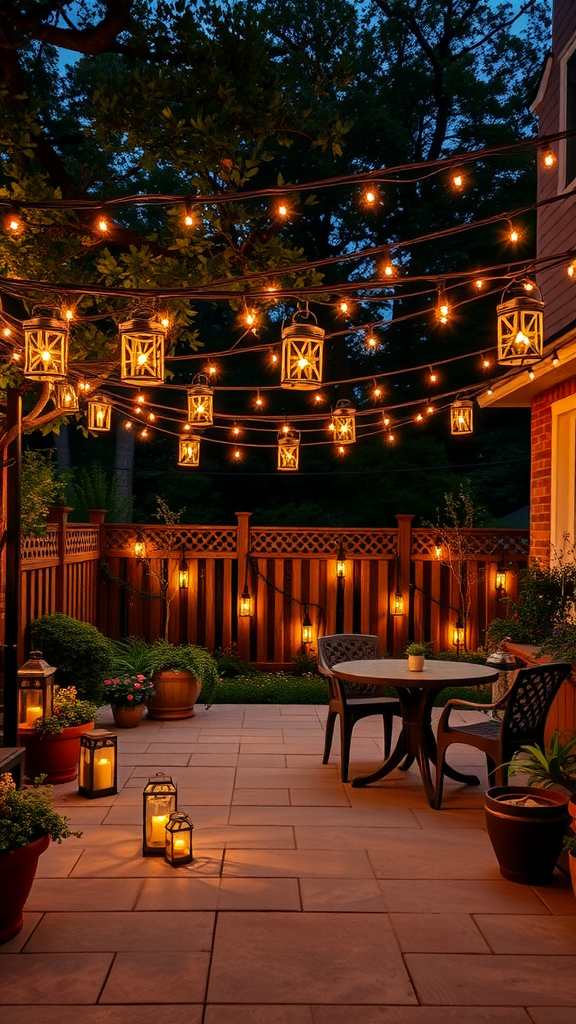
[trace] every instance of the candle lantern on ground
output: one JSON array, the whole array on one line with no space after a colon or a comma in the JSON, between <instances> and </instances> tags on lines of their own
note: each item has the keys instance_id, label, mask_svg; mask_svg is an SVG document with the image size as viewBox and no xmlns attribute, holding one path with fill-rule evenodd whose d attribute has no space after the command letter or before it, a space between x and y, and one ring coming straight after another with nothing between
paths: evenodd
<instances>
[{"instance_id":1,"label":"candle lantern on ground","mask_svg":"<svg viewBox=\"0 0 576 1024\"><path fill-rule=\"evenodd\" d=\"M543 319L544 304L539 290L533 281L514 281L503 293L501 302L497 307L498 333L498 361L501 365L512 366L530 365L542 357L544 340Z\"/></svg>"},{"instance_id":2,"label":"candle lantern on ground","mask_svg":"<svg viewBox=\"0 0 576 1024\"><path fill-rule=\"evenodd\" d=\"M450 407L451 434L455 435L470 434L473 432L473 401L457 399Z\"/></svg>"},{"instance_id":3,"label":"candle lantern on ground","mask_svg":"<svg viewBox=\"0 0 576 1024\"><path fill-rule=\"evenodd\" d=\"M119 325L121 356L121 380L127 383L156 385L163 383L165 378L164 359L166 328L160 321L156 320L153 310L143 308L137 312L134 318Z\"/></svg>"},{"instance_id":4,"label":"candle lantern on ground","mask_svg":"<svg viewBox=\"0 0 576 1024\"><path fill-rule=\"evenodd\" d=\"M73 412L78 411L79 407L78 396L74 387L70 384L57 384L55 388L55 400L57 408L65 410L67 412Z\"/></svg>"},{"instance_id":5,"label":"candle lantern on ground","mask_svg":"<svg viewBox=\"0 0 576 1024\"><path fill-rule=\"evenodd\" d=\"M182 434L179 440L179 454L178 465L189 467L198 467L200 454L200 437L192 434Z\"/></svg>"},{"instance_id":6,"label":"candle lantern on ground","mask_svg":"<svg viewBox=\"0 0 576 1024\"><path fill-rule=\"evenodd\" d=\"M298 471L299 462L300 432L290 429L278 432L277 465L278 470L289 471Z\"/></svg>"},{"instance_id":7,"label":"candle lantern on ground","mask_svg":"<svg viewBox=\"0 0 576 1024\"><path fill-rule=\"evenodd\" d=\"M213 390L208 384L208 377L204 374L198 374L194 379L193 385L187 390L188 422L197 426L208 426L213 424Z\"/></svg>"},{"instance_id":8,"label":"candle lantern on ground","mask_svg":"<svg viewBox=\"0 0 576 1024\"><path fill-rule=\"evenodd\" d=\"M355 443L356 438L355 421L356 411L349 401L345 399L341 399L336 404L332 417L333 438L335 442L343 445Z\"/></svg>"},{"instance_id":9,"label":"candle lantern on ground","mask_svg":"<svg viewBox=\"0 0 576 1024\"><path fill-rule=\"evenodd\" d=\"M88 419L88 426L90 430L99 432L110 431L111 427L111 415L112 407L110 403L104 400L90 400L87 405Z\"/></svg>"},{"instance_id":10,"label":"candle lantern on ground","mask_svg":"<svg viewBox=\"0 0 576 1024\"><path fill-rule=\"evenodd\" d=\"M194 826L185 812L173 812L170 817L165 829L165 858L172 866L176 867L189 863L193 860L192 835Z\"/></svg>"},{"instance_id":11,"label":"candle lantern on ground","mask_svg":"<svg viewBox=\"0 0 576 1024\"><path fill-rule=\"evenodd\" d=\"M42 659L42 651L32 651L27 662L17 671L18 703L18 729L23 730L32 730L36 720L49 717L53 714L54 677L57 670Z\"/></svg>"},{"instance_id":12,"label":"candle lantern on ground","mask_svg":"<svg viewBox=\"0 0 576 1024\"><path fill-rule=\"evenodd\" d=\"M306 308L294 313L290 323L282 326L282 354L281 387L299 390L316 389L322 382L323 347L325 331L317 325L316 317Z\"/></svg>"},{"instance_id":13,"label":"candle lantern on ground","mask_svg":"<svg viewBox=\"0 0 576 1024\"><path fill-rule=\"evenodd\" d=\"M150 778L143 791L143 845L142 850L143 856L164 856L166 843L166 828L171 814L177 810L177 789L171 777L159 772Z\"/></svg>"},{"instance_id":14,"label":"candle lantern on ground","mask_svg":"<svg viewBox=\"0 0 576 1024\"><path fill-rule=\"evenodd\" d=\"M69 328L66 322L49 315L33 315L31 319L23 322L25 355L24 376L33 380L46 381L57 381L66 377L67 372Z\"/></svg>"},{"instance_id":15,"label":"candle lantern on ground","mask_svg":"<svg viewBox=\"0 0 576 1024\"><path fill-rule=\"evenodd\" d=\"M117 736L108 730L100 729L95 729L80 737L79 780L78 792L82 795L89 798L95 798L117 794Z\"/></svg>"}]
</instances>

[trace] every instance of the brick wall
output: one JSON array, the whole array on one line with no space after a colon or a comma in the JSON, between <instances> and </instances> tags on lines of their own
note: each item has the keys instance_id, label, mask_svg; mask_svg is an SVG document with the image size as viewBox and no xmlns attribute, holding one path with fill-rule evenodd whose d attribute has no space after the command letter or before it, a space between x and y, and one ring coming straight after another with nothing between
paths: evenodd
<instances>
[{"instance_id":1,"label":"brick wall","mask_svg":"<svg viewBox=\"0 0 576 1024\"><path fill-rule=\"evenodd\" d=\"M576 376L541 392L534 399L532 405L531 439L532 443L531 491L530 550L531 556L548 564L551 524L551 474L552 452L552 404L576 393Z\"/></svg>"}]
</instances>

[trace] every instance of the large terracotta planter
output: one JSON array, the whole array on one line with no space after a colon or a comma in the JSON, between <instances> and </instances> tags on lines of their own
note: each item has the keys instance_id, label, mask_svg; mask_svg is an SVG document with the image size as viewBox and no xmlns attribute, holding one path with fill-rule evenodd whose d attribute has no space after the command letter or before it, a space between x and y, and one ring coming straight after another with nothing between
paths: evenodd
<instances>
[{"instance_id":1,"label":"large terracotta planter","mask_svg":"<svg viewBox=\"0 0 576 1024\"><path fill-rule=\"evenodd\" d=\"M58 734L52 735L44 735L33 729L19 731L18 735L19 743L26 747L25 764L25 777L32 782L38 775L47 775L45 782L49 784L59 784L75 780L77 775L81 736L94 728L94 721L80 725L68 727Z\"/></svg>"},{"instance_id":2,"label":"large terracotta planter","mask_svg":"<svg viewBox=\"0 0 576 1024\"><path fill-rule=\"evenodd\" d=\"M194 716L194 705L199 695L201 688L201 684L191 672L179 670L163 670L153 675L152 681L156 690L156 696L147 701L148 717L157 720L170 720L187 718Z\"/></svg>"},{"instance_id":3,"label":"large terracotta planter","mask_svg":"<svg viewBox=\"0 0 576 1024\"><path fill-rule=\"evenodd\" d=\"M127 707L117 708L112 705L112 712L115 725L119 728L133 728L138 726L142 718L145 704L138 704L131 707Z\"/></svg>"},{"instance_id":4,"label":"large terracotta planter","mask_svg":"<svg viewBox=\"0 0 576 1024\"><path fill-rule=\"evenodd\" d=\"M506 879L524 884L541 885L549 883L562 848L563 840L569 820L566 795L551 790L522 786L492 787L485 795L485 810L487 830L500 866L500 872ZM538 806L511 804L505 800L528 797L538 801Z\"/></svg>"},{"instance_id":5,"label":"large terracotta planter","mask_svg":"<svg viewBox=\"0 0 576 1024\"><path fill-rule=\"evenodd\" d=\"M39 856L47 849L50 842L50 836L44 836L25 847L0 853L0 944L6 943L20 932L23 925L23 909L29 894L36 873Z\"/></svg>"}]
</instances>

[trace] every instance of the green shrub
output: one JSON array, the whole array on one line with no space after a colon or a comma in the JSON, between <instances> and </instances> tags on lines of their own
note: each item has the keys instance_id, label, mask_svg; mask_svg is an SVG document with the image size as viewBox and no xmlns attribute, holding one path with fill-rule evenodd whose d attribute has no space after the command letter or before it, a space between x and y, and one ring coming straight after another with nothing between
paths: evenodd
<instances>
[{"instance_id":1,"label":"green shrub","mask_svg":"<svg viewBox=\"0 0 576 1024\"><path fill-rule=\"evenodd\" d=\"M297 676L310 675L317 675L317 659L315 655L307 652L301 652L303 653L296 654L293 660L292 674Z\"/></svg>"},{"instance_id":2,"label":"green shrub","mask_svg":"<svg viewBox=\"0 0 576 1024\"><path fill-rule=\"evenodd\" d=\"M23 453L22 462L21 503L21 530L23 534L32 534L45 537L48 513L52 505L66 503L66 477L58 477L57 465L52 461L52 451L43 451L27 450Z\"/></svg>"},{"instance_id":3,"label":"green shrub","mask_svg":"<svg viewBox=\"0 0 576 1024\"><path fill-rule=\"evenodd\" d=\"M251 675L221 680L215 695L214 703L281 704L328 704L328 692L325 679L316 675L297 676L280 673L255 672Z\"/></svg>"},{"instance_id":4,"label":"green shrub","mask_svg":"<svg viewBox=\"0 0 576 1024\"><path fill-rule=\"evenodd\" d=\"M34 648L42 651L43 657L51 664L57 668L56 681L60 687L75 686L81 697L101 706L104 698L103 685L104 681L110 674L113 661L113 646L111 641L98 631L96 627L60 613L40 617L31 623L31 637Z\"/></svg>"},{"instance_id":5,"label":"green shrub","mask_svg":"<svg viewBox=\"0 0 576 1024\"><path fill-rule=\"evenodd\" d=\"M484 647L480 647L472 651L467 651L461 650L458 652L454 649L443 651L437 654L432 653L427 656L431 659L472 664L484 665L488 656L488 652Z\"/></svg>"},{"instance_id":6,"label":"green shrub","mask_svg":"<svg viewBox=\"0 0 576 1024\"><path fill-rule=\"evenodd\" d=\"M233 678L242 675L248 676L252 674L255 670L250 664L244 661L238 656L237 646L235 643L229 646L217 649L214 653L214 658L218 668L218 673L221 678Z\"/></svg>"}]
</instances>

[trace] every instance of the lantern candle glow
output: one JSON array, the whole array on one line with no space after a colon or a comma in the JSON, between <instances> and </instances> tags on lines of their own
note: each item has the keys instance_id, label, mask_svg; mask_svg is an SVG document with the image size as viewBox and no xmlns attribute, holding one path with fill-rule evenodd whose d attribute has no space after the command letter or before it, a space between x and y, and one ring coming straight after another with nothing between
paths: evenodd
<instances>
[{"instance_id":1,"label":"lantern candle glow","mask_svg":"<svg viewBox=\"0 0 576 1024\"><path fill-rule=\"evenodd\" d=\"M53 713L54 680L56 669L43 660L41 651L32 651L28 661L17 671L18 703L18 729L33 730L35 721L41 718L50 717Z\"/></svg>"},{"instance_id":2,"label":"lantern candle glow","mask_svg":"<svg viewBox=\"0 0 576 1024\"><path fill-rule=\"evenodd\" d=\"M80 740L79 779L78 790L80 794L89 798L95 798L117 794L117 736L108 730L96 729L83 735Z\"/></svg>"},{"instance_id":3,"label":"lantern candle glow","mask_svg":"<svg viewBox=\"0 0 576 1024\"><path fill-rule=\"evenodd\" d=\"M175 867L189 863L193 860L192 838L193 826L188 815L183 812L176 812L171 814L165 828L165 857L168 863Z\"/></svg>"},{"instance_id":4,"label":"lantern candle glow","mask_svg":"<svg viewBox=\"0 0 576 1024\"><path fill-rule=\"evenodd\" d=\"M143 856L164 856L166 843L166 828L171 814L177 810L177 789L171 777L159 772L150 778L143 791L143 843L142 852Z\"/></svg>"}]
</instances>

